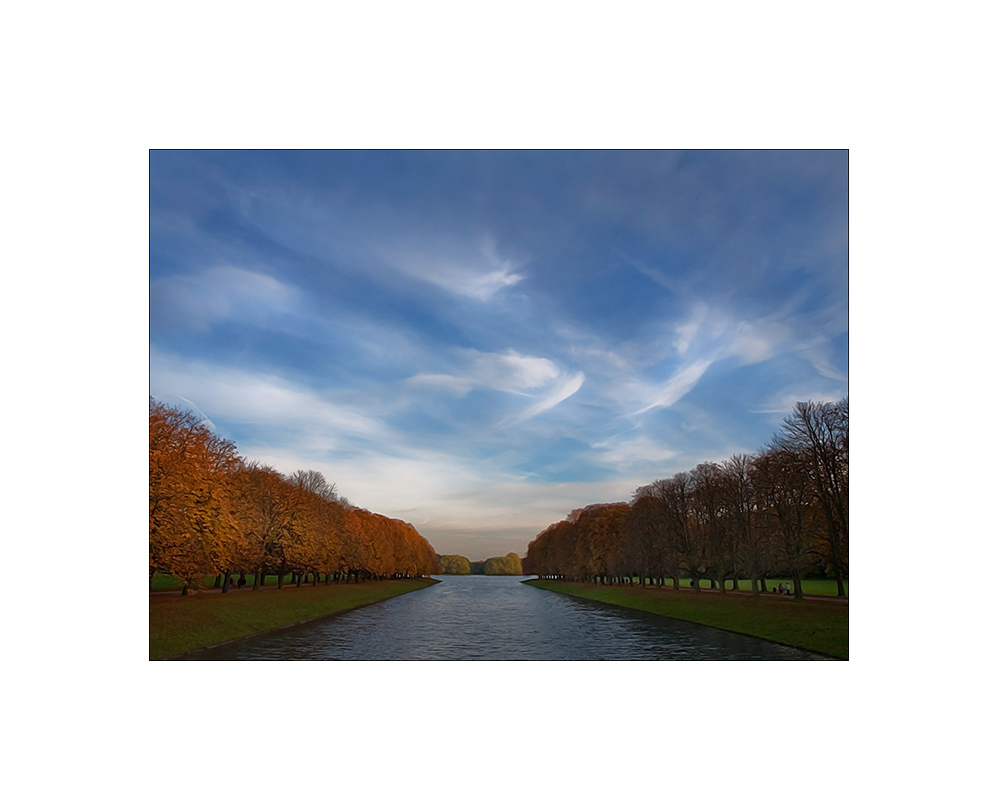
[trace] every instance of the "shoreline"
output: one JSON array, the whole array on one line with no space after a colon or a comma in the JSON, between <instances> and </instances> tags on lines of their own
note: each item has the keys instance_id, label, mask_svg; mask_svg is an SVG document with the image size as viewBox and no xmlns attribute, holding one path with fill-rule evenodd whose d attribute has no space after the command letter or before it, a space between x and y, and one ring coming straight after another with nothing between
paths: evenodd
<instances>
[{"instance_id":1,"label":"shoreline","mask_svg":"<svg viewBox=\"0 0 999 811\"><path fill-rule=\"evenodd\" d=\"M192 597L184 597L181 604L179 592L150 592L150 661L178 661L189 655L223 646L235 642L283 630L300 625L321 620L431 587L440 582L431 577L424 580L415 578L401 581L376 581L359 585L363 587L400 583L413 586L393 594L386 594L329 610L320 609L321 613L286 622L282 620L277 624L213 641L209 644L200 644L162 655L153 655L153 647L171 647L171 639L183 634L183 629L172 633L166 630L154 635L154 610L159 614L159 619L166 620L170 618L162 608L154 609L155 605L178 605L183 611L188 621L193 617L205 625L237 625L249 622L266 623L266 608L271 606L252 606L259 611L263 610L265 614L256 614L253 619L232 616L232 610L228 613L210 610L216 606L235 610L239 605L222 599L221 590L200 592ZM357 597L356 589L349 594L339 590L350 586L332 586L339 591L311 594L311 586L297 598L302 611L309 611L310 597ZM243 592L243 605L253 600L250 595L275 594L279 592L276 587L266 588L256 592ZM294 610L295 606L290 603L280 607L284 611ZM214 598L209 602L199 601L199 596ZM298 590L293 588L288 594L294 595ZM173 641L172 647L176 647L177 642Z\"/></svg>"},{"instance_id":2,"label":"shoreline","mask_svg":"<svg viewBox=\"0 0 999 811\"><path fill-rule=\"evenodd\" d=\"M571 597L639 611L759 639L848 662L848 598L805 597L803 601L762 594L760 602L727 603L728 593L696 592L692 589L651 589L638 586L610 585L597 586L590 584L535 579L522 582L534 587ZM596 595L582 592L599 592L604 595L624 599L603 599ZM812 644L802 644L802 637L815 636ZM733 606L748 607L750 612L730 610ZM815 620L831 623L824 626L817 625ZM841 642L839 636L845 633L847 640ZM771 627L754 627L769 623Z\"/></svg>"}]
</instances>

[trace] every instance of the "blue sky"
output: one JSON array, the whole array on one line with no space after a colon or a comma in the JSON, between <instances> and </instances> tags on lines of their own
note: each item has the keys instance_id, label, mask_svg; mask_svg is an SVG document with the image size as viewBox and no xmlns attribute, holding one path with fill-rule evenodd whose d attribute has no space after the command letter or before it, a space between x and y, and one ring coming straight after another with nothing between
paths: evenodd
<instances>
[{"instance_id":1,"label":"blue sky","mask_svg":"<svg viewBox=\"0 0 999 811\"><path fill-rule=\"evenodd\" d=\"M150 394L161 401L199 410L245 456L289 473L301 467L321 470L354 504L411 522L440 552L478 557L524 551L539 531L584 503L628 500L638 485L738 452L754 452L768 440L798 399L838 399L848 394L847 159L846 151L739 152L152 152L150 159Z\"/></svg>"}]
</instances>

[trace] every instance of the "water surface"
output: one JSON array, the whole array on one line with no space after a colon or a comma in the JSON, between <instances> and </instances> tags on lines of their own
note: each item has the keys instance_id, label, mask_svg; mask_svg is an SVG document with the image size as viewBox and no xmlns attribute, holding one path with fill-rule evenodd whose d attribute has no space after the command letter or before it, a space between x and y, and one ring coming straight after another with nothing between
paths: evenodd
<instances>
[{"instance_id":1,"label":"water surface","mask_svg":"<svg viewBox=\"0 0 999 811\"><path fill-rule=\"evenodd\" d=\"M247 660L763 660L826 659L820 655L753 638L632 610L583 600L522 585L526 578L503 576L438 576L439 584L343 614L221 646L185 657L190 659Z\"/></svg>"}]
</instances>

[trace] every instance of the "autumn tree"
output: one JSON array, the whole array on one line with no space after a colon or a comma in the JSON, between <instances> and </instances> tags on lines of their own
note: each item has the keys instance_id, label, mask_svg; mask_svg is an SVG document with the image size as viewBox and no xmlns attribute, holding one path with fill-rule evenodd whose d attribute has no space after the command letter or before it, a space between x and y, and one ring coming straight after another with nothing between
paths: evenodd
<instances>
[{"instance_id":1,"label":"autumn tree","mask_svg":"<svg viewBox=\"0 0 999 811\"><path fill-rule=\"evenodd\" d=\"M470 563L467 557L459 555L443 555L439 557L440 567L443 574L459 575L466 575L470 574Z\"/></svg>"},{"instance_id":2,"label":"autumn tree","mask_svg":"<svg viewBox=\"0 0 999 811\"><path fill-rule=\"evenodd\" d=\"M492 557L485 560L484 565L484 574L489 575L521 575L523 572L520 558L514 553L509 553L508 555L500 557Z\"/></svg>"},{"instance_id":3,"label":"autumn tree","mask_svg":"<svg viewBox=\"0 0 999 811\"><path fill-rule=\"evenodd\" d=\"M156 570L170 572L183 580L185 592L207 572L222 571L231 565L238 538L233 506L233 480L240 463L233 444L216 436L193 414L171 409L150 398L150 582Z\"/></svg>"},{"instance_id":4,"label":"autumn tree","mask_svg":"<svg viewBox=\"0 0 999 811\"><path fill-rule=\"evenodd\" d=\"M286 477L269 467L247 462L236 455L233 444L216 436L194 415L169 408L150 399L150 585L156 571L169 572L184 581L186 591L204 575L216 573L227 592L232 572L254 571L254 590L259 589L267 573L277 572L279 589L289 571L299 586L310 577L316 586L322 577L353 575L355 581L374 578L423 576L440 572L436 552L411 524L353 507L319 471L301 469Z\"/></svg>"}]
</instances>

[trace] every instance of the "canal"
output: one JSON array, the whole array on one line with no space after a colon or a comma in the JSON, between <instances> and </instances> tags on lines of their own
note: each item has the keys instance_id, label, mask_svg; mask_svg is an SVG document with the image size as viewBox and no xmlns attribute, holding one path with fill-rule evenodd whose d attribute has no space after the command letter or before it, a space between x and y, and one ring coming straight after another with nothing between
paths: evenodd
<instances>
[{"instance_id":1,"label":"canal","mask_svg":"<svg viewBox=\"0 0 999 811\"><path fill-rule=\"evenodd\" d=\"M825 657L775 643L619 607L596 603L523 585L521 577L437 575L437 585L338 615L195 653L183 658L203 660L730 660L819 660Z\"/></svg>"}]
</instances>

